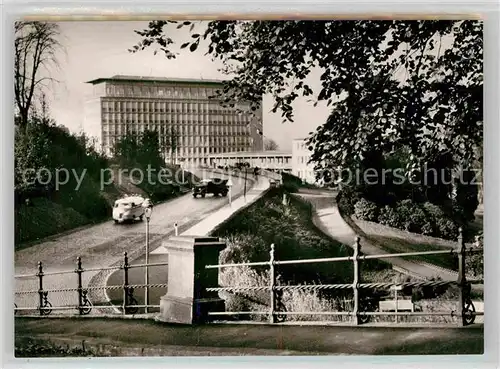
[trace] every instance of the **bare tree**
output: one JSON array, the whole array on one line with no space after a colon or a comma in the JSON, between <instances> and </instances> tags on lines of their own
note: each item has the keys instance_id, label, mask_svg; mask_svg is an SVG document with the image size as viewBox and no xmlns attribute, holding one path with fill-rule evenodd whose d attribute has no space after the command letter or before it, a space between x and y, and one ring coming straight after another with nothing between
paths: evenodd
<instances>
[{"instance_id":1,"label":"bare tree","mask_svg":"<svg viewBox=\"0 0 500 369\"><path fill-rule=\"evenodd\" d=\"M44 83L53 81L52 77L42 76L42 69L48 70L51 65L57 65L57 51L63 47L58 40L60 33L59 27L56 23L33 21L20 21L15 23L15 46L14 79L15 101L19 116L18 123L20 127L24 129L28 121L30 110L34 103L34 98L36 91L45 87Z\"/></svg>"},{"instance_id":2,"label":"bare tree","mask_svg":"<svg viewBox=\"0 0 500 369\"><path fill-rule=\"evenodd\" d=\"M279 149L279 147L277 143L273 140L269 138L266 138L264 144L264 150L267 151L275 151Z\"/></svg>"}]
</instances>

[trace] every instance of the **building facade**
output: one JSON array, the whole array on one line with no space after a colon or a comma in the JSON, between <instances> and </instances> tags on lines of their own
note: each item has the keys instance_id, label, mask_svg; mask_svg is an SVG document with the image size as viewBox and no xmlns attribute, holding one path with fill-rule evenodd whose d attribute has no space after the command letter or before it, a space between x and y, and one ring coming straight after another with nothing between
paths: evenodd
<instances>
[{"instance_id":1,"label":"building facade","mask_svg":"<svg viewBox=\"0 0 500 369\"><path fill-rule=\"evenodd\" d=\"M308 149L308 145L306 143L306 139L300 138L293 140L292 145L292 174L300 178L305 182L312 184L317 183L315 175L314 164L309 163L311 156L312 152Z\"/></svg>"},{"instance_id":2,"label":"building facade","mask_svg":"<svg viewBox=\"0 0 500 369\"><path fill-rule=\"evenodd\" d=\"M116 75L110 78L100 78L86 82L93 85L93 92L86 101L85 110L84 131L91 136L96 137L101 148L107 155L111 155L114 144L128 132L138 134L147 129L158 131L160 142L166 143L164 155L167 161L173 160L176 165L183 162L187 165L208 165L208 157L213 154L228 152L259 151L263 149L262 124L262 109L250 115L250 107L248 102L238 102L234 108L221 107L219 100L213 97L223 86L223 81L125 76Z\"/></svg>"},{"instance_id":3,"label":"building facade","mask_svg":"<svg viewBox=\"0 0 500 369\"><path fill-rule=\"evenodd\" d=\"M257 167L269 170L291 172L292 170L292 156L290 152L270 151L260 151L256 152L234 152L209 155L209 162L211 167L230 166L228 167L234 166L239 163L249 163L251 167Z\"/></svg>"}]
</instances>

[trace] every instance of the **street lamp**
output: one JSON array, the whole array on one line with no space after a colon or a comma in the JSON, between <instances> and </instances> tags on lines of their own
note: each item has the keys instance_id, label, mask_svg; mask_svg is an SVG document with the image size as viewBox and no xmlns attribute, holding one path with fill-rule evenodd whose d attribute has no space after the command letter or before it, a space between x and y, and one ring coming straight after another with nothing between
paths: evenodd
<instances>
[{"instance_id":1,"label":"street lamp","mask_svg":"<svg viewBox=\"0 0 500 369\"><path fill-rule=\"evenodd\" d=\"M149 224L152 212L152 206L150 202L146 200L147 204L145 208L146 226L146 241L145 272L145 313L148 314L149 296L149 265L148 267L149 261Z\"/></svg>"}]
</instances>

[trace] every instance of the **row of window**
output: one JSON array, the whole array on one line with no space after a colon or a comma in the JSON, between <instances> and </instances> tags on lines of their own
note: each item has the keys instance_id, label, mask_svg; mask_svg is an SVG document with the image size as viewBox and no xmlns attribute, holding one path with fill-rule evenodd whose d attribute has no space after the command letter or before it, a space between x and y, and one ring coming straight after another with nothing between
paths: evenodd
<instances>
[{"instance_id":1,"label":"row of window","mask_svg":"<svg viewBox=\"0 0 500 369\"><path fill-rule=\"evenodd\" d=\"M225 126L173 126L174 133L179 136L194 135L198 136L211 135L228 136L245 137L249 137L249 133L246 131L238 130L237 127ZM118 134L116 135L124 134L128 131L132 131L138 133L143 132L147 129L157 131L160 136L162 135L171 134L171 130L167 127L149 126L127 125L103 125L102 130L103 133Z\"/></svg>"},{"instance_id":2,"label":"row of window","mask_svg":"<svg viewBox=\"0 0 500 369\"><path fill-rule=\"evenodd\" d=\"M222 86L211 87L187 86L186 87L166 85L149 85L127 84L122 83L118 84L108 83L106 85L106 95L111 96L139 97L165 97L190 99L215 97L217 93L217 90L221 90Z\"/></svg>"},{"instance_id":3,"label":"row of window","mask_svg":"<svg viewBox=\"0 0 500 369\"><path fill-rule=\"evenodd\" d=\"M120 114L129 113L141 113L139 114L148 113L163 113L186 114L212 114L244 116L251 116L251 114L247 112L241 112L233 110L229 110L220 108L209 108L205 109L199 108L193 108L175 109L175 107L171 108L142 109L132 108L117 108L109 107L111 108L102 107L102 113L122 113Z\"/></svg>"},{"instance_id":4,"label":"row of window","mask_svg":"<svg viewBox=\"0 0 500 369\"><path fill-rule=\"evenodd\" d=\"M182 156L187 155L202 155L222 153L226 152L245 151L251 147L247 145L233 145L227 144L223 145L219 143L218 146L202 147L198 145L182 146L177 147L174 151L174 154ZM103 143L105 148L109 149L113 147L115 143L115 139L111 137L103 138ZM170 154L170 149L165 150L165 154Z\"/></svg>"},{"instance_id":5,"label":"row of window","mask_svg":"<svg viewBox=\"0 0 500 369\"><path fill-rule=\"evenodd\" d=\"M104 100L102 103L102 108L103 112L153 112L160 113L164 112L183 113L193 113L234 114L249 115L249 104L239 104L238 106L230 107L223 107L217 101L204 102L170 101L115 101Z\"/></svg>"},{"instance_id":6,"label":"row of window","mask_svg":"<svg viewBox=\"0 0 500 369\"><path fill-rule=\"evenodd\" d=\"M250 119L241 119L236 117L224 118L211 117L207 116L194 118L195 117L163 116L161 117L135 115L137 116L113 115L104 114L102 118L102 123L155 123L166 124L171 122L176 123L197 125L202 124L220 124L233 125L242 127L246 127L250 123Z\"/></svg>"},{"instance_id":7,"label":"row of window","mask_svg":"<svg viewBox=\"0 0 500 369\"><path fill-rule=\"evenodd\" d=\"M215 137L209 136L191 136L187 137L186 136L177 138L177 143L179 147L190 146L216 146L220 145L225 146L231 145L232 146L246 146L250 145L252 141L250 138L240 137L235 137L219 136ZM120 139L121 135L109 134L103 134L103 141L110 140L114 142ZM160 136L159 140L162 142L169 139L168 137L164 137Z\"/></svg>"}]
</instances>

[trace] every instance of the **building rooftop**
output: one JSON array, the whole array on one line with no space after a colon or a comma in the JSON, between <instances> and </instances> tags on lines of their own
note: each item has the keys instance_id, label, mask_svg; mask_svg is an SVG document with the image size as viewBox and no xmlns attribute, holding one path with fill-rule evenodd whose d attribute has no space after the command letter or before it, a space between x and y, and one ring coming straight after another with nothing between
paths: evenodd
<instances>
[{"instance_id":1,"label":"building rooftop","mask_svg":"<svg viewBox=\"0 0 500 369\"><path fill-rule=\"evenodd\" d=\"M267 151L261 151L231 152L213 154L207 155L210 157L214 158L232 156L236 157L257 156L257 157L262 156L292 156L291 152L285 151L274 151L271 150Z\"/></svg>"},{"instance_id":2,"label":"building rooftop","mask_svg":"<svg viewBox=\"0 0 500 369\"><path fill-rule=\"evenodd\" d=\"M221 85L225 82L223 80L205 79L176 78L172 77L150 77L142 76L120 75L113 75L115 76L104 78L99 78L85 82L85 83L89 83L94 85L106 82L118 81L127 82L138 82L161 83L172 82L176 83L195 84Z\"/></svg>"}]
</instances>

